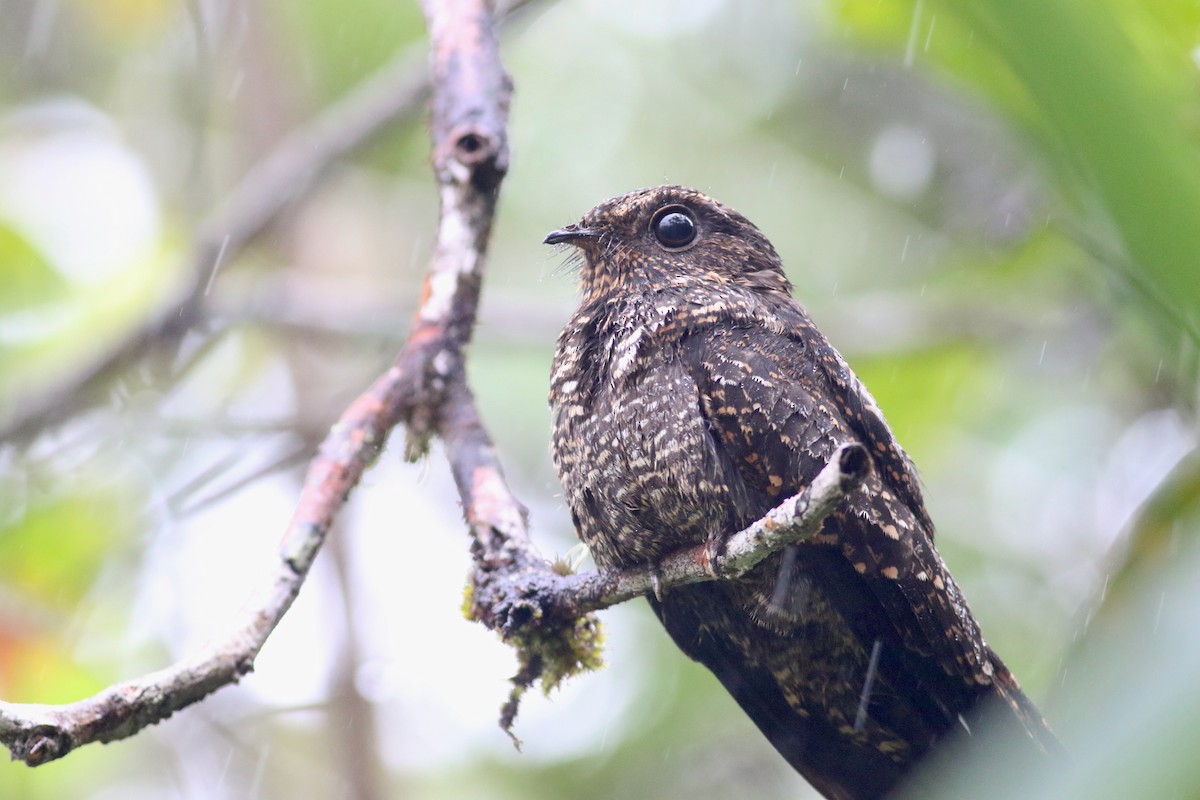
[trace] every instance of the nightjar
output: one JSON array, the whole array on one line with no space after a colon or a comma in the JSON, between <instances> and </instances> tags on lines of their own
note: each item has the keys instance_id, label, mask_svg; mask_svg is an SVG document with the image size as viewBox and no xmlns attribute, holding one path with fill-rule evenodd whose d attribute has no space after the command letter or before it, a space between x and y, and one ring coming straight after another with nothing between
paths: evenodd
<instances>
[{"instance_id":1,"label":"nightjar","mask_svg":"<svg viewBox=\"0 0 1200 800\"><path fill-rule=\"evenodd\" d=\"M843 442L864 444L874 461L870 477L824 523L818 536L772 555L742 578L673 588L649 602L680 650L709 668L789 763L829 799L877 798L896 788L916 763L956 731L966 735L985 723L1016 726L1037 750L1055 749L1054 735L996 654L987 645L961 593L936 550L916 471L866 389L796 301L772 243L744 216L693 189L667 185L632 192L600 204L577 222L548 234L546 243L574 245L581 253L581 303L559 338L552 371L553 455L577 531L602 569L652 564L678 548L707 543L715 547L807 484Z\"/></svg>"}]
</instances>

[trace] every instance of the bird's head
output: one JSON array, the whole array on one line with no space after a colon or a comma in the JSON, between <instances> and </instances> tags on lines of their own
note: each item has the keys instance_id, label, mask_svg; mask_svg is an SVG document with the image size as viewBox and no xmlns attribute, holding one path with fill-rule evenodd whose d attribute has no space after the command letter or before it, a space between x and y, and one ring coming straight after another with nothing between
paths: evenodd
<instances>
[{"instance_id":1,"label":"bird's head","mask_svg":"<svg viewBox=\"0 0 1200 800\"><path fill-rule=\"evenodd\" d=\"M694 189L678 186L662 186L637 190L604 202L589 211L580 221L551 232L544 241L549 244L569 244L578 248L582 256L581 285L585 297L620 297L626 293L674 287L681 289L719 289L727 285L755 291L790 293L790 285L783 272L779 257L768 239L743 215Z\"/></svg>"}]
</instances>

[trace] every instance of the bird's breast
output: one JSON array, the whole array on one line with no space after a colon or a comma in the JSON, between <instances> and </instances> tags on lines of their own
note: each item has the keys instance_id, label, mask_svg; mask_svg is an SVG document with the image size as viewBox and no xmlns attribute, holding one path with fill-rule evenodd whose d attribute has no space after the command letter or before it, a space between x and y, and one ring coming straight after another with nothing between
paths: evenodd
<instances>
[{"instance_id":1,"label":"bird's breast","mask_svg":"<svg viewBox=\"0 0 1200 800\"><path fill-rule=\"evenodd\" d=\"M577 528L601 566L620 566L653 562L677 548L698 543L729 526L731 513L713 443L701 413L696 384L667 347L631 348L615 340L596 357L571 359L560 346L551 395L555 424L553 454Z\"/></svg>"}]
</instances>

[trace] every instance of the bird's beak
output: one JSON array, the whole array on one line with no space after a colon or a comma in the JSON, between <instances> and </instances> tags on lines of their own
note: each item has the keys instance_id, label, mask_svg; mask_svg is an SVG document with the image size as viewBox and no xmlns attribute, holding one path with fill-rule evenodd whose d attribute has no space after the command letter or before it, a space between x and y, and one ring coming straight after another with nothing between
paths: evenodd
<instances>
[{"instance_id":1,"label":"bird's beak","mask_svg":"<svg viewBox=\"0 0 1200 800\"><path fill-rule=\"evenodd\" d=\"M554 244L569 243L575 240L583 238L595 238L599 233L592 229L581 227L577 224L571 224L551 232L544 238L544 244Z\"/></svg>"}]
</instances>

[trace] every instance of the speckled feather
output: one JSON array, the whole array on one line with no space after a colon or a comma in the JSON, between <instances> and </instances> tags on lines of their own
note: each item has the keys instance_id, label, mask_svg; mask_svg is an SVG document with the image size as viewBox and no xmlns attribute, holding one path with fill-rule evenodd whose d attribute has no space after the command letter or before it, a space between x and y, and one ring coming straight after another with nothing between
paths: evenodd
<instances>
[{"instance_id":1,"label":"speckled feather","mask_svg":"<svg viewBox=\"0 0 1200 800\"><path fill-rule=\"evenodd\" d=\"M634 192L606 202L558 234L583 250L581 305L560 336L552 374L553 454L577 530L602 567L652 563L673 550L707 541L713 547L810 481L840 444L855 440L867 446L876 466L869 480L826 520L818 537L772 556L740 580L677 588L652 605L679 648L711 669L787 760L829 798L877 798L899 782L912 765L954 729L969 729L987 699L1005 710L1040 748L1053 747L1053 736L1000 660L986 645L970 610L933 545L933 525L925 510L915 469L896 441L872 397L794 299L773 246L745 217L694 190L668 186ZM685 208L695 221L696 241L678 251L661 247L650 227L656 211L672 204Z\"/></svg>"}]
</instances>

